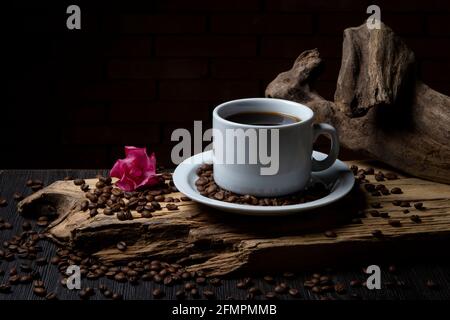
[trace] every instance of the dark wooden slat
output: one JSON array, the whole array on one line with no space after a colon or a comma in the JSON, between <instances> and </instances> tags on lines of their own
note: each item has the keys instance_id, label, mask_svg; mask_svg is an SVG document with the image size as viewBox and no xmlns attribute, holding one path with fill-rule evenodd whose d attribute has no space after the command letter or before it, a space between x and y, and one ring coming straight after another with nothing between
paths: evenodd
<instances>
[{"instance_id":1,"label":"dark wooden slat","mask_svg":"<svg viewBox=\"0 0 450 320\"><path fill-rule=\"evenodd\" d=\"M385 288L381 290L368 290L364 288L351 288L348 293L355 293L364 299L435 299L450 300L450 266L448 262L429 261L425 263L405 263L398 266L399 272L397 276L385 272L386 266L383 267L382 282L401 280L407 285L407 289L391 288ZM75 177L86 178L94 176L99 172L106 173L106 170L9 170L0 172L0 195L8 200L9 206L0 209L0 217L14 224L14 230L0 230L0 244L20 231L24 219L16 214L15 203L11 197L16 190L26 195L30 192L25 185L26 180L30 178L41 179L47 184L62 179L68 175ZM104 283L114 291L122 293L125 299L152 299L151 292L155 287L161 287L166 293L165 299L175 299L175 292L182 286L164 287L148 282L142 282L136 286L128 284L121 284L105 279L91 281L84 279L82 285L97 288L100 283ZM77 292L65 289L59 283L61 276L55 266L49 264L43 267L37 267L40 272L49 292L56 292L60 299L78 299ZM231 296L237 299L245 299L247 292L236 288L236 279L224 280L223 286L217 287L206 286L216 292L216 296L221 299ZM301 299L317 299L318 297L302 287L304 280L312 274L306 272L297 275L294 280L287 280L276 276L276 282L285 282L291 287L299 288ZM11 294L0 294L0 300L11 299L41 299L32 294L32 285L15 285ZM335 280L347 284L354 279L365 280L365 276L360 269L361 265L351 269L337 271L332 274ZM5 275L0 277L0 283L7 281L9 269L13 266L18 266L19 259L12 262L0 261L0 269L6 271ZM55 253L56 246L49 242L41 242L44 251L38 255L45 255L49 260ZM440 284L441 290L430 290L425 284L428 279ZM255 285L266 291L274 287L257 278ZM329 297L340 299L351 299L349 295L328 294ZM98 290L92 299L103 299ZM290 299L289 295L283 295L281 299Z\"/></svg>"}]
</instances>

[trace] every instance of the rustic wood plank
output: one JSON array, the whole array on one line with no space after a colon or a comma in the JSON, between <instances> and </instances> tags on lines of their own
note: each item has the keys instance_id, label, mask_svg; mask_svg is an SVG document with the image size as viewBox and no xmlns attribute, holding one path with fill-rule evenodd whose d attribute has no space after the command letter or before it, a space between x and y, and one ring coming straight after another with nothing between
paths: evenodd
<instances>
[{"instance_id":1,"label":"rustic wood plank","mask_svg":"<svg viewBox=\"0 0 450 320\"><path fill-rule=\"evenodd\" d=\"M152 257L168 260L176 260L189 265L190 270L202 270L211 275L224 275L246 270L259 271L262 262L265 270L275 270L281 264L288 264L292 269L309 268L319 263L333 264L340 260L349 259L356 253L364 253L364 248L369 248L372 255L385 253L394 242L396 250L414 240L429 241L450 237L450 186L400 175L398 179L381 182L387 187L400 187L404 193L375 197L357 188L346 198L333 205L296 216L280 218L265 218L245 217L219 212L193 202L179 202L179 210L171 211L164 209L155 213L153 218L141 218L138 213L133 213L134 220L120 221L114 216L98 215L91 219L86 211L70 210L84 198L84 194L71 181L58 181L19 203L19 211L40 201L54 202L60 211L60 218L51 225L48 231L50 237L61 244L85 250L91 250L93 255L105 261L124 261L138 257ZM400 220L402 227L392 227L386 218L368 216L362 219L362 224L348 223L358 210L368 211L372 202L382 203L381 211L387 211L392 218ZM392 204L393 200L422 201L425 209L420 211L411 206L409 214L403 214L403 209ZM114 246L120 240L125 240L130 244L124 253ZM417 224L409 219L412 214L420 215L422 222ZM338 235L335 239L324 235L324 230L332 230ZM373 237L372 233L376 228L384 233L382 238ZM362 167L370 164L363 162L351 162ZM367 179L375 184L374 176L368 175ZM95 185L95 179L86 181L91 185ZM169 196L180 197L179 192Z\"/></svg>"}]
</instances>

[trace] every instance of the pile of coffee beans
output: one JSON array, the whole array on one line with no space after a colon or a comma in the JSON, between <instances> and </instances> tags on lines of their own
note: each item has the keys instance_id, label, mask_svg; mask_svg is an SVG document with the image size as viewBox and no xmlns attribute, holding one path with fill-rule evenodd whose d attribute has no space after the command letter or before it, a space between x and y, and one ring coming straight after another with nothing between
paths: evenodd
<instances>
[{"instance_id":1,"label":"pile of coffee beans","mask_svg":"<svg viewBox=\"0 0 450 320\"><path fill-rule=\"evenodd\" d=\"M196 180L195 184L200 194L206 197L217 200L232 203L260 206L283 206L304 203L316 200L324 197L329 194L329 190L321 183L315 183L307 188L306 190L292 195L280 197L256 197L252 195L241 195L222 189L214 182L213 173L213 168L211 164L202 164L197 170L198 179Z\"/></svg>"},{"instance_id":2,"label":"pile of coffee beans","mask_svg":"<svg viewBox=\"0 0 450 320\"><path fill-rule=\"evenodd\" d=\"M132 220L134 217L133 212L142 218L151 218L153 212L163 210L164 208L170 211L178 210L178 203L182 201L190 201L190 199L183 196L178 198L167 195L178 191L173 183L172 176L170 173L165 173L160 176L160 182L156 185L144 190L130 192L126 192L113 185L111 177L97 176L98 179L93 190L89 186L84 179L77 179L73 180L74 184L80 187L85 193L86 200L79 205L80 211L88 211L91 218L101 214L110 216L113 215L119 220Z\"/></svg>"}]
</instances>

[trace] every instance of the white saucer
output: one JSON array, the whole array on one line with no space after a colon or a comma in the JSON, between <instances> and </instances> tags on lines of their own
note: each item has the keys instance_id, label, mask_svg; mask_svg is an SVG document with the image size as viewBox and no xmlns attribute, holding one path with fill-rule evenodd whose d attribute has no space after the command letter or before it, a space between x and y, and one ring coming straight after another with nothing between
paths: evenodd
<instances>
[{"instance_id":1,"label":"white saucer","mask_svg":"<svg viewBox=\"0 0 450 320\"><path fill-rule=\"evenodd\" d=\"M196 189L195 182L198 178L195 170L203 163L212 163L212 151L207 151L189 158L178 165L173 175L173 181L178 190L193 200L208 206L216 208L221 210L240 214L272 216L292 214L309 210L330 204L340 199L350 192L354 184L354 176L348 166L341 161L337 160L331 167L323 171L312 173L312 181L320 180L332 190L327 196L310 202L299 204L280 206L259 206L242 204L230 203L209 198L201 195ZM315 159L321 160L327 155L314 150L313 155Z\"/></svg>"}]
</instances>

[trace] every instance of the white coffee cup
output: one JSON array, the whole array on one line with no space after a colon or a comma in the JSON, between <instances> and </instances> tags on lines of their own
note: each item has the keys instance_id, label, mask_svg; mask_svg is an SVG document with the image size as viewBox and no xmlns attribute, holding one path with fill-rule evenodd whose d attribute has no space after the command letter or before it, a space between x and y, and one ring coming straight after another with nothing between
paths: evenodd
<instances>
[{"instance_id":1,"label":"white coffee cup","mask_svg":"<svg viewBox=\"0 0 450 320\"><path fill-rule=\"evenodd\" d=\"M216 184L224 189L240 194L248 194L263 197L286 195L303 190L310 180L312 171L321 171L330 167L336 161L339 151L339 143L336 130L327 123L313 124L314 112L305 105L286 100L270 98L249 98L226 102L216 107L213 112L213 154L214 176ZM280 113L300 119L300 121L288 124L276 125L254 125L238 123L227 120L231 115L250 112L261 112ZM259 158L257 162L248 161L250 152L266 147L270 155L277 150L276 146L271 143L271 133L275 136L278 131L278 169L275 174L261 174L270 166ZM328 134L331 138L331 149L329 155L322 161L315 160L312 156L312 149L313 143L320 134ZM227 132L237 132L238 128L249 136L252 130L257 134L254 143L237 144L235 137L227 136ZM237 153L245 154L245 162L237 163L236 158ZM226 161L227 157L236 161ZM275 154L272 158L274 163L276 158ZM272 169L276 166L271 162Z\"/></svg>"}]
</instances>

